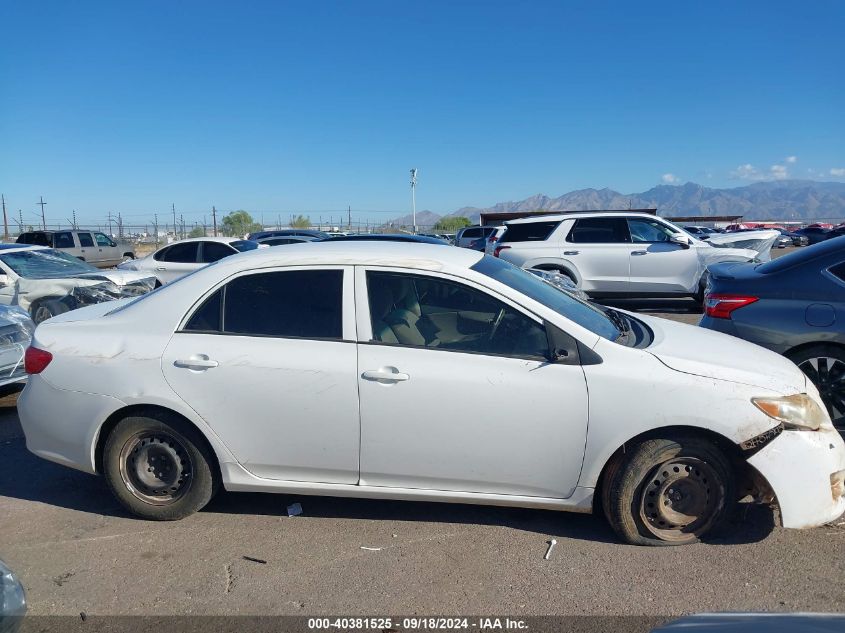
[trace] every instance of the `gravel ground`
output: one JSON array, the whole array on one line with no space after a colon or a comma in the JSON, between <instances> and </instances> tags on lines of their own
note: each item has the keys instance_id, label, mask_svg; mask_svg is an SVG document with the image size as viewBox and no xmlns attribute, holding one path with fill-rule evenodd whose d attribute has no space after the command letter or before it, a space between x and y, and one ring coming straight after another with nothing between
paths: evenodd
<instances>
[{"instance_id":1,"label":"gravel ground","mask_svg":"<svg viewBox=\"0 0 845 633\"><path fill-rule=\"evenodd\" d=\"M602 518L535 510L261 494L221 493L205 511L179 522L155 523L129 518L112 499L103 480L40 460L26 451L15 409L15 395L0 400L0 556L20 575L29 593L30 613L38 615L294 614L354 614L671 615L714 610L845 611L845 523L802 532L774 527L770 510L750 506L739 514L725 537L691 547L639 548L619 544ZM698 321L690 301L647 304L641 308L688 322ZM303 504L304 516L288 518L285 507L294 501ZM551 538L558 540L549 560L543 560Z\"/></svg>"}]
</instances>

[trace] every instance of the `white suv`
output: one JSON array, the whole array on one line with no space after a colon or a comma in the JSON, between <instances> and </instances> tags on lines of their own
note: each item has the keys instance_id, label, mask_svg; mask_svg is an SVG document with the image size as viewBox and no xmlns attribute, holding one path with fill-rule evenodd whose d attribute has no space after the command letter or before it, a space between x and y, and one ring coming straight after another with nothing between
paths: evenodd
<instances>
[{"instance_id":1,"label":"white suv","mask_svg":"<svg viewBox=\"0 0 845 633\"><path fill-rule=\"evenodd\" d=\"M717 247L695 238L666 220L647 213L583 212L525 218L508 222L507 229L495 248L494 255L522 267L558 271L570 277L578 287L595 297L621 295L647 297L691 296L702 299L707 265L724 261L751 261L760 254L753 249Z\"/></svg>"}]
</instances>

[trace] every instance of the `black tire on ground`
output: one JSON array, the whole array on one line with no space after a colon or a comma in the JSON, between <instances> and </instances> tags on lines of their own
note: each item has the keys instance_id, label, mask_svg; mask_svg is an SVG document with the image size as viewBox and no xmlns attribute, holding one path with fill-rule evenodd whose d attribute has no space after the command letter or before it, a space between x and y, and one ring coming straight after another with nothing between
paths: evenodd
<instances>
[{"instance_id":1,"label":"black tire on ground","mask_svg":"<svg viewBox=\"0 0 845 633\"><path fill-rule=\"evenodd\" d=\"M128 252L123 254L123 257L128 260L133 260L136 258L134 253L130 252Z\"/></svg>"},{"instance_id":2,"label":"black tire on ground","mask_svg":"<svg viewBox=\"0 0 845 633\"><path fill-rule=\"evenodd\" d=\"M603 482L601 504L607 519L614 530L626 543L637 545L682 545L696 542L719 526L731 512L736 500L734 474L729 461L719 446L707 439L690 434L680 434L669 437L648 439L628 446L607 469Z\"/></svg>"},{"instance_id":3,"label":"black tire on ground","mask_svg":"<svg viewBox=\"0 0 845 633\"><path fill-rule=\"evenodd\" d=\"M58 299L45 299L33 303L30 308L30 313L34 323L37 325L48 319L63 313L70 311L70 307Z\"/></svg>"},{"instance_id":4,"label":"black tire on ground","mask_svg":"<svg viewBox=\"0 0 845 633\"><path fill-rule=\"evenodd\" d=\"M822 399L832 419L838 428L845 426L845 381L841 380L845 377L845 350L836 346L819 344L786 354L796 364L803 371L819 390Z\"/></svg>"},{"instance_id":5,"label":"black tire on ground","mask_svg":"<svg viewBox=\"0 0 845 633\"><path fill-rule=\"evenodd\" d=\"M175 520L183 518L201 509L214 497L220 485L215 458L199 431L176 416L165 413L152 412L148 415L128 417L118 423L109 434L106 440L103 457L103 471L109 487L123 506L139 517L151 520Z\"/></svg>"}]
</instances>

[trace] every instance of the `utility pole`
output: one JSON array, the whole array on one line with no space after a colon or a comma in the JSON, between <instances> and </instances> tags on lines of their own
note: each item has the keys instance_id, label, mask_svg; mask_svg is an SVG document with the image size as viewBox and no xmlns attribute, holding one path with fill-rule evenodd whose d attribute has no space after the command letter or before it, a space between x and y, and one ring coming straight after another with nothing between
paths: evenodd
<instances>
[{"instance_id":1,"label":"utility pole","mask_svg":"<svg viewBox=\"0 0 845 633\"><path fill-rule=\"evenodd\" d=\"M22 211L23 210L19 209L19 234L23 232L23 222Z\"/></svg>"},{"instance_id":2,"label":"utility pole","mask_svg":"<svg viewBox=\"0 0 845 633\"><path fill-rule=\"evenodd\" d=\"M216 237L218 234L217 226L216 213L216 207L213 206L213 235Z\"/></svg>"},{"instance_id":3,"label":"utility pole","mask_svg":"<svg viewBox=\"0 0 845 633\"><path fill-rule=\"evenodd\" d=\"M155 240L156 250L158 247L158 225L157 214L154 214L154 228Z\"/></svg>"},{"instance_id":4,"label":"utility pole","mask_svg":"<svg viewBox=\"0 0 845 633\"><path fill-rule=\"evenodd\" d=\"M76 215L75 208L72 212L72 217L73 219L72 224L72 228L74 229L78 228L77 225Z\"/></svg>"},{"instance_id":5,"label":"utility pole","mask_svg":"<svg viewBox=\"0 0 845 633\"><path fill-rule=\"evenodd\" d=\"M185 239L185 225L184 218L183 214L180 214L180 222L181 228L180 235L180 239Z\"/></svg>"},{"instance_id":6,"label":"utility pole","mask_svg":"<svg viewBox=\"0 0 845 633\"><path fill-rule=\"evenodd\" d=\"M413 233L416 234L417 232L416 214L415 199L415 190L417 181L417 177L418 169L413 167L410 171L410 181L412 197L412 206L413 228Z\"/></svg>"},{"instance_id":7,"label":"utility pole","mask_svg":"<svg viewBox=\"0 0 845 633\"><path fill-rule=\"evenodd\" d=\"M173 223L174 229L174 240L176 237L176 225L177 227L176 219L175 208L175 204L172 204Z\"/></svg>"},{"instance_id":8,"label":"utility pole","mask_svg":"<svg viewBox=\"0 0 845 633\"><path fill-rule=\"evenodd\" d=\"M120 212L118 214L117 224L118 226L118 239L121 240L123 239L123 231L122 216Z\"/></svg>"},{"instance_id":9,"label":"utility pole","mask_svg":"<svg viewBox=\"0 0 845 633\"><path fill-rule=\"evenodd\" d=\"M351 206L352 205L348 206L348 219L347 230L350 231L351 231Z\"/></svg>"},{"instance_id":10,"label":"utility pole","mask_svg":"<svg viewBox=\"0 0 845 633\"><path fill-rule=\"evenodd\" d=\"M2 204L4 227L4 241L8 241L9 239L8 222L6 208L5 199L3 194L0 194L0 198L2 199Z\"/></svg>"},{"instance_id":11,"label":"utility pole","mask_svg":"<svg viewBox=\"0 0 845 633\"><path fill-rule=\"evenodd\" d=\"M46 229L46 223L44 207L46 204L43 200L43 196L40 197L40 202L38 203L41 207L42 223L42 227L45 231Z\"/></svg>"},{"instance_id":12,"label":"utility pole","mask_svg":"<svg viewBox=\"0 0 845 633\"><path fill-rule=\"evenodd\" d=\"M113 231L112 230L112 213L113 212L109 211L108 216L109 231L109 235L110 237L114 235Z\"/></svg>"}]
</instances>

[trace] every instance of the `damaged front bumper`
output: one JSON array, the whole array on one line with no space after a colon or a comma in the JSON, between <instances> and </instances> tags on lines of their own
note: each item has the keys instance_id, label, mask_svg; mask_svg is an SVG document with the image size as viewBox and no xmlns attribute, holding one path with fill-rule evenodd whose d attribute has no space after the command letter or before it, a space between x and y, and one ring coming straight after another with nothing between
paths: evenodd
<instances>
[{"instance_id":1,"label":"damaged front bumper","mask_svg":"<svg viewBox=\"0 0 845 633\"><path fill-rule=\"evenodd\" d=\"M785 430L746 460L765 481L779 509L781 526L788 528L807 528L816 527L832 521L845 513L845 442L836 430L809 431Z\"/></svg>"},{"instance_id":2,"label":"damaged front bumper","mask_svg":"<svg viewBox=\"0 0 845 633\"><path fill-rule=\"evenodd\" d=\"M72 309L119 299L136 297L148 293L154 288L155 278L148 278L130 282L124 285L119 285L110 281L105 281L91 285L80 285L71 289L67 297L66 301Z\"/></svg>"}]
</instances>

